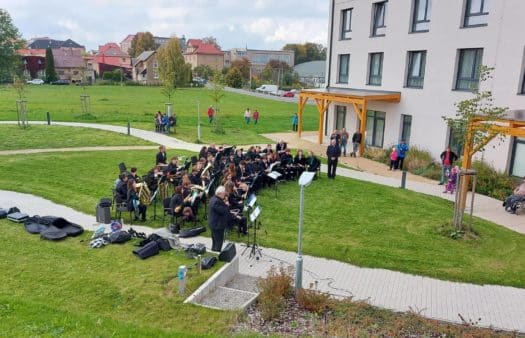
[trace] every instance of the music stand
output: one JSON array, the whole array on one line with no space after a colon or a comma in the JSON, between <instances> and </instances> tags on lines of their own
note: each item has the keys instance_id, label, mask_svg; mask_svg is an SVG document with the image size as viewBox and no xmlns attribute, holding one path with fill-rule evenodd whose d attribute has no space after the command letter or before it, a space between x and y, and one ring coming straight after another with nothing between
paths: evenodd
<instances>
[{"instance_id":1,"label":"music stand","mask_svg":"<svg viewBox=\"0 0 525 338\"><path fill-rule=\"evenodd\" d=\"M258 261L262 256L262 250L259 246L257 240L257 230L260 226L260 222L258 222L258 218L260 215L262 209L257 205L249 215L249 220L252 225L253 229L253 241L250 241L250 239L248 236L248 242L245 249L242 251L242 256L246 250L250 249L249 259L254 258Z\"/></svg>"},{"instance_id":2,"label":"music stand","mask_svg":"<svg viewBox=\"0 0 525 338\"><path fill-rule=\"evenodd\" d=\"M269 177L274 180L275 192L277 198L277 185L279 181L278 180L282 175L282 174L276 171L273 171L266 175Z\"/></svg>"}]
</instances>

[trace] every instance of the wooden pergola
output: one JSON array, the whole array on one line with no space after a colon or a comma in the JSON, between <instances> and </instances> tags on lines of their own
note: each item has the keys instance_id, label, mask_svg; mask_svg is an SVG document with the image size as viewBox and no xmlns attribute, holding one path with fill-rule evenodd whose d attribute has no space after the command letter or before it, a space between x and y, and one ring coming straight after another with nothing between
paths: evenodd
<instances>
[{"instance_id":1,"label":"wooden pergola","mask_svg":"<svg viewBox=\"0 0 525 338\"><path fill-rule=\"evenodd\" d=\"M400 102L401 92L376 91L342 88L325 88L323 89L313 89L303 90L299 93L298 108L298 134L301 138L304 107L309 99L313 99L317 107L319 114L319 130L318 141L321 145L323 140L324 119L330 105L332 102L351 104L360 122L360 132L362 136L360 148L361 155L364 150L368 102L375 101L389 102L396 103Z\"/></svg>"},{"instance_id":2,"label":"wooden pergola","mask_svg":"<svg viewBox=\"0 0 525 338\"><path fill-rule=\"evenodd\" d=\"M467 127L467 132L465 136L463 153L462 170L472 169L472 158L475 153L481 150L484 146L498 135L502 135L525 138L525 110L508 110L502 117L495 120L489 120L485 117L479 116L472 118ZM466 184L463 184L460 193L460 197L459 201L461 210L465 210L468 188L468 175ZM478 130L484 130L488 135L478 144L474 145L474 132Z\"/></svg>"}]
</instances>

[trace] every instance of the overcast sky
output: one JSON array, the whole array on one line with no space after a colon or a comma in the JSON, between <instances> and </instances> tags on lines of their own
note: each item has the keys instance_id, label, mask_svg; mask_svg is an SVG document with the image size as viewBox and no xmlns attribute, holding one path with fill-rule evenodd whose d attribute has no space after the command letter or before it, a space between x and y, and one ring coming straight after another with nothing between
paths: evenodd
<instances>
[{"instance_id":1,"label":"overcast sky","mask_svg":"<svg viewBox=\"0 0 525 338\"><path fill-rule=\"evenodd\" d=\"M144 0L62 0L0 0L0 7L8 11L23 37L27 39L45 36L61 40L69 38L85 46L88 50L97 49L99 45L109 42L120 42L129 34L133 34L138 31L150 31L156 36L184 36L188 38L199 38L207 36L215 36L222 48L246 47L257 49L281 49L285 43L302 43L307 41L326 44L328 25L328 0Z\"/></svg>"}]
</instances>

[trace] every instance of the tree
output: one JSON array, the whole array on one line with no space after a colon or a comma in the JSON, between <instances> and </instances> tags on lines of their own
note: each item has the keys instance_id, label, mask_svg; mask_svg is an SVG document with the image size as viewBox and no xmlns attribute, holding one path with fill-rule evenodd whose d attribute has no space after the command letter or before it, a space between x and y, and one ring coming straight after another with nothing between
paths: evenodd
<instances>
[{"instance_id":1,"label":"tree","mask_svg":"<svg viewBox=\"0 0 525 338\"><path fill-rule=\"evenodd\" d=\"M322 60L326 60L326 48L322 44L318 44L310 42L306 42L305 44L287 44L281 49L284 50L294 51L294 64L298 64L311 61Z\"/></svg>"},{"instance_id":2,"label":"tree","mask_svg":"<svg viewBox=\"0 0 525 338\"><path fill-rule=\"evenodd\" d=\"M193 71L195 74L195 75L204 79L208 80L212 77L214 72L212 68L210 66L206 65L199 65L193 69Z\"/></svg>"},{"instance_id":3,"label":"tree","mask_svg":"<svg viewBox=\"0 0 525 338\"><path fill-rule=\"evenodd\" d=\"M214 45L217 49L221 50L221 47L218 43L216 38L212 36L210 36L202 38L202 42L205 43Z\"/></svg>"},{"instance_id":4,"label":"tree","mask_svg":"<svg viewBox=\"0 0 525 338\"><path fill-rule=\"evenodd\" d=\"M58 77L55 69L53 53L51 48L47 48L46 51L46 66L45 70L46 74L45 80L47 83L51 83L57 81Z\"/></svg>"},{"instance_id":5,"label":"tree","mask_svg":"<svg viewBox=\"0 0 525 338\"><path fill-rule=\"evenodd\" d=\"M179 40L176 38L171 38L168 42L157 51L157 55L159 78L164 85L169 84L173 85L175 87L180 87L186 85L191 82L192 78L191 69L191 65L185 63L180 47Z\"/></svg>"},{"instance_id":6,"label":"tree","mask_svg":"<svg viewBox=\"0 0 525 338\"><path fill-rule=\"evenodd\" d=\"M132 40L130 49L128 50L128 54L132 57L136 57L145 51L154 50L156 49L156 45L152 33L148 32L138 32Z\"/></svg>"},{"instance_id":7,"label":"tree","mask_svg":"<svg viewBox=\"0 0 525 338\"><path fill-rule=\"evenodd\" d=\"M222 99L225 95L224 86L224 80L222 75L219 71L214 74L212 88L209 94L210 97L214 103L215 111L213 122L213 132L219 134L224 134L225 132L221 122L220 115L220 111L219 104Z\"/></svg>"},{"instance_id":8,"label":"tree","mask_svg":"<svg viewBox=\"0 0 525 338\"><path fill-rule=\"evenodd\" d=\"M241 73L241 72L237 67L233 67L231 68L230 68L227 74L225 79L226 83L229 87L237 88L241 88L243 83L243 79Z\"/></svg>"},{"instance_id":9,"label":"tree","mask_svg":"<svg viewBox=\"0 0 525 338\"><path fill-rule=\"evenodd\" d=\"M0 8L0 83L12 80L13 75L17 73L20 69L21 60L17 52L18 49L22 48L23 44L20 34L17 28L13 25L12 20L9 14L6 10Z\"/></svg>"},{"instance_id":10,"label":"tree","mask_svg":"<svg viewBox=\"0 0 525 338\"><path fill-rule=\"evenodd\" d=\"M234 60L231 64L231 68L236 68L240 71L242 78L243 83L248 83L250 79L250 73L251 63L248 58L243 57L243 58L238 60Z\"/></svg>"}]
</instances>

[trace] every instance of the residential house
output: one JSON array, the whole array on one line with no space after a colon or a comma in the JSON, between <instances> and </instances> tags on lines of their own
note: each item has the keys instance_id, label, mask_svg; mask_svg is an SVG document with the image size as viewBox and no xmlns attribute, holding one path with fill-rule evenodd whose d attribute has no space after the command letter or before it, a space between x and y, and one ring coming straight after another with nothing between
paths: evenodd
<instances>
[{"instance_id":1,"label":"residential house","mask_svg":"<svg viewBox=\"0 0 525 338\"><path fill-rule=\"evenodd\" d=\"M525 108L525 42L521 28L522 17L525 12L525 1L521 0L408 0L404 1L366 0L330 0L330 8L327 71L327 88L323 90L338 99L329 104L326 116L321 121L320 139L330 134L332 130L344 127L352 131L360 126L357 110L362 109L361 115L366 126L365 139L368 146L386 148L404 139L410 144L430 151L436 159L447 146L455 147L457 142L441 116L454 117L456 110L455 103L474 97L471 90L481 85L480 89L492 91L495 105L517 111ZM498 140L491 141L477 157L514 176L525 176L525 138L505 137L504 141ZM479 68L482 64L494 68L491 78L480 84ZM363 105L349 103L358 99Z\"/></svg>"},{"instance_id":2,"label":"residential house","mask_svg":"<svg viewBox=\"0 0 525 338\"><path fill-rule=\"evenodd\" d=\"M284 62L292 68L294 67L294 52L292 51L264 50L260 50L244 48L235 48L226 51L225 61L225 66L228 67L230 66L232 62L245 58L249 60L251 64L252 69L250 70L255 74L260 74L270 60L275 60Z\"/></svg>"},{"instance_id":3,"label":"residential house","mask_svg":"<svg viewBox=\"0 0 525 338\"><path fill-rule=\"evenodd\" d=\"M85 52L85 47L81 45L70 39L64 41L60 40L51 39L47 37L42 37L38 38L34 38L28 41L26 48L29 49L45 49L49 48L54 49L58 49L63 47L82 51L80 52Z\"/></svg>"},{"instance_id":4,"label":"residential house","mask_svg":"<svg viewBox=\"0 0 525 338\"><path fill-rule=\"evenodd\" d=\"M133 34L128 34L125 39L120 42L120 47L122 51L128 54L129 54L129 50L131 47L131 43L133 39L136 36Z\"/></svg>"},{"instance_id":5,"label":"residential house","mask_svg":"<svg viewBox=\"0 0 525 338\"><path fill-rule=\"evenodd\" d=\"M131 60L130 56L126 53L122 51L118 44L110 42L104 45L100 46L98 52L95 54L93 62L93 68L96 74L96 76L101 77L106 72L119 68L126 74L131 78Z\"/></svg>"},{"instance_id":6,"label":"residential house","mask_svg":"<svg viewBox=\"0 0 525 338\"><path fill-rule=\"evenodd\" d=\"M38 78L43 78L45 75L45 59L46 49L29 49L25 48L17 51L17 52L22 58L24 69L24 76L31 79Z\"/></svg>"},{"instance_id":7,"label":"residential house","mask_svg":"<svg viewBox=\"0 0 525 338\"><path fill-rule=\"evenodd\" d=\"M139 83L146 85L156 85L160 84L158 69L158 65L156 53L155 51L144 51L136 58L132 60L132 74L133 80Z\"/></svg>"},{"instance_id":8,"label":"residential house","mask_svg":"<svg viewBox=\"0 0 525 338\"><path fill-rule=\"evenodd\" d=\"M299 75L299 81L305 84L309 87L319 87L324 86L325 79L326 65L326 61L311 61L295 65L293 70Z\"/></svg>"},{"instance_id":9,"label":"residential house","mask_svg":"<svg viewBox=\"0 0 525 338\"><path fill-rule=\"evenodd\" d=\"M60 79L64 79L69 80L74 83L81 82L84 76L84 72L86 68L86 64L81 51L77 48L62 47L53 50L53 56L55 68L57 74Z\"/></svg>"},{"instance_id":10,"label":"residential house","mask_svg":"<svg viewBox=\"0 0 525 338\"><path fill-rule=\"evenodd\" d=\"M224 53L220 50L213 44L205 43L200 39L189 39L187 43L186 49L184 53L184 58L185 62L191 64L192 69L198 66L208 66L213 69L217 70L221 70L224 66Z\"/></svg>"}]
</instances>

